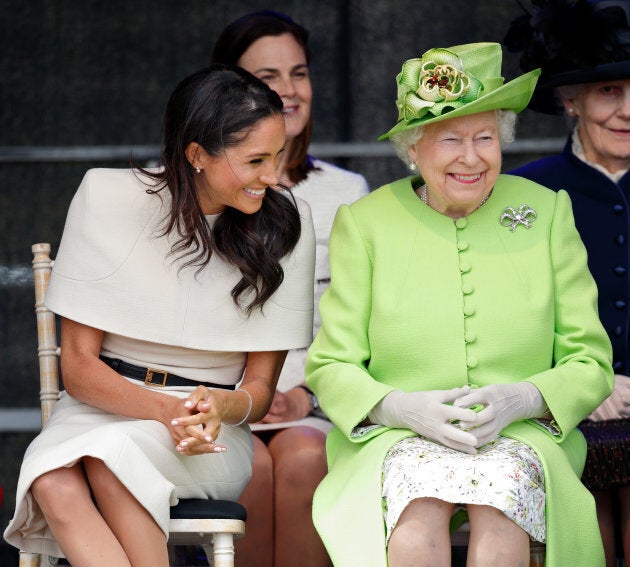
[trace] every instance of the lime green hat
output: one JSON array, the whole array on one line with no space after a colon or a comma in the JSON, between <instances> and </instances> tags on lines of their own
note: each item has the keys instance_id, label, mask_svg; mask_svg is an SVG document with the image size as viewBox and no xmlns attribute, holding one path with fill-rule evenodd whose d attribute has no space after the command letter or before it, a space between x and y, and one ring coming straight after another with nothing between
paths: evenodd
<instances>
[{"instance_id":1,"label":"lime green hat","mask_svg":"<svg viewBox=\"0 0 630 567\"><path fill-rule=\"evenodd\" d=\"M396 104L399 112L398 121L394 127L377 139L382 140L409 129L453 118L499 109L519 112L526 107L534 91L541 69L535 69L505 84L501 72L502 52L500 43L482 42L428 50L421 57L405 61L397 77L398 93Z\"/></svg>"}]
</instances>

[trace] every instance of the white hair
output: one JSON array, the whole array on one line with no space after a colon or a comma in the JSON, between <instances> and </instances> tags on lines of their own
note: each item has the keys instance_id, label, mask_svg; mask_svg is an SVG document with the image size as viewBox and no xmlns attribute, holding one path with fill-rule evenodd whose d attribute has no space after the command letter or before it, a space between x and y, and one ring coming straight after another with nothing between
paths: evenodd
<instances>
[{"instance_id":1,"label":"white hair","mask_svg":"<svg viewBox=\"0 0 630 567\"><path fill-rule=\"evenodd\" d=\"M421 125L414 128L395 134L390 137L390 141L398 157L408 166L410 161L409 154L409 149L417 143L422 137L425 127ZM499 109L495 111L497 120L498 127L499 141L501 145L508 144L514 140L514 136L517 116L514 111Z\"/></svg>"},{"instance_id":2,"label":"white hair","mask_svg":"<svg viewBox=\"0 0 630 567\"><path fill-rule=\"evenodd\" d=\"M579 97L581 92L581 84L573 84L571 85L562 85L555 88L554 93L554 101L557 105L557 107L564 115L566 124L571 131L579 121L577 115L574 113L569 114L565 109L563 99L573 100Z\"/></svg>"},{"instance_id":3,"label":"white hair","mask_svg":"<svg viewBox=\"0 0 630 567\"><path fill-rule=\"evenodd\" d=\"M556 87L556 92L560 95L570 99L576 98L579 94L580 90L580 84L574 84L570 85L563 85Z\"/></svg>"}]
</instances>

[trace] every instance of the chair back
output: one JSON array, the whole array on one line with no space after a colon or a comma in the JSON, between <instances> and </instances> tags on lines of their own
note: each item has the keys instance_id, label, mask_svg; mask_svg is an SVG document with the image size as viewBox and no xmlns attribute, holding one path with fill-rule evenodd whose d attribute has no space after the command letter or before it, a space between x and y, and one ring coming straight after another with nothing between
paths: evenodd
<instances>
[{"instance_id":1,"label":"chair back","mask_svg":"<svg viewBox=\"0 0 630 567\"><path fill-rule=\"evenodd\" d=\"M60 349L57 343L56 322L54 313L45 307L44 301L50 278L53 262L50 257L51 246L47 243L39 243L32 246L33 258L33 267L38 344L38 353L40 376L40 398L42 427L47 420L55 403L59 398L59 363Z\"/></svg>"}]
</instances>

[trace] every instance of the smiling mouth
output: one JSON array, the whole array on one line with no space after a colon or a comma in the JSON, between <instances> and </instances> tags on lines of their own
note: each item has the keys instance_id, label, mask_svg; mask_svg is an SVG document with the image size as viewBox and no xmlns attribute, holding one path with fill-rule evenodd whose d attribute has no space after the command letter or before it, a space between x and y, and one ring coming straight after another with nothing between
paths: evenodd
<instances>
[{"instance_id":1,"label":"smiling mouth","mask_svg":"<svg viewBox=\"0 0 630 567\"><path fill-rule=\"evenodd\" d=\"M293 115L297 113L299 107L296 105L290 105L292 106L287 106L283 107L282 114L285 116L289 116Z\"/></svg>"},{"instance_id":2,"label":"smiling mouth","mask_svg":"<svg viewBox=\"0 0 630 567\"><path fill-rule=\"evenodd\" d=\"M471 184L481 180L482 174L476 174L469 175L459 174L451 174L454 179L462 183Z\"/></svg>"},{"instance_id":3,"label":"smiling mouth","mask_svg":"<svg viewBox=\"0 0 630 567\"><path fill-rule=\"evenodd\" d=\"M266 191L266 188L260 189L254 189L245 187L244 190L247 193L253 196L259 197L264 195Z\"/></svg>"}]
</instances>

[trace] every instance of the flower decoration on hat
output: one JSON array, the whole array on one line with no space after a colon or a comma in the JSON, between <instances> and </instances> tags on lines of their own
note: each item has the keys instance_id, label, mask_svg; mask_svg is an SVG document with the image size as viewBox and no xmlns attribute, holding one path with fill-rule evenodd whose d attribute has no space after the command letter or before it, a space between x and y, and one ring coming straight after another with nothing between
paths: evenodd
<instances>
[{"instance_id":1,"label":"flower decoration on hat","mask_svg":"<svg viewBox=\"0 0 630 567\"><path fill-rule=\"evenodd\" d=\"M540 72L537 68L506 83L501 75L502 50L500 44L493 42L478 42L443 48L436 48L426 51L421 57L405 61L400 72L396 77L397 92L396 105L398 113L397 123L387 132L379 136L379 140L390 138L407 130L448 119L500 109L519 112L527 106L535 87Z\"/></svg>"},{"instance_id":2,"label":"flower decoration on hat","mask_svg":"<svg viewBox=\"0 0 630 567\"><path fill-rule=\"evenodd\" d=\"M410 59L404 63L401 71L397 77L398 89L398 95L396 103L399 111L399 119L411 120L421 118L428 113L437 116L449 111L460 107L478 98L483 90L483 83L472 74L465 71L463 63L458 55L446 49L439 48L429 50L420 58Z\"/></svg>"}]
</instances>

